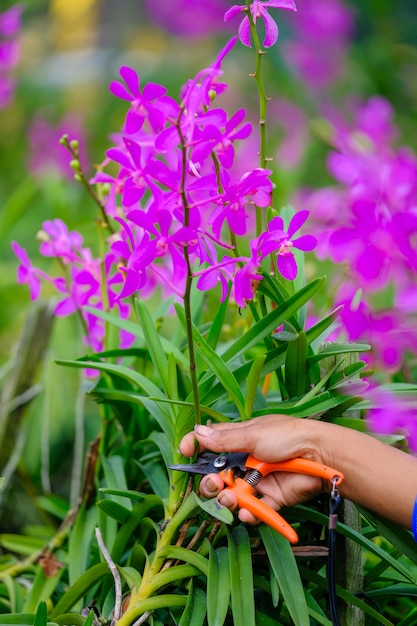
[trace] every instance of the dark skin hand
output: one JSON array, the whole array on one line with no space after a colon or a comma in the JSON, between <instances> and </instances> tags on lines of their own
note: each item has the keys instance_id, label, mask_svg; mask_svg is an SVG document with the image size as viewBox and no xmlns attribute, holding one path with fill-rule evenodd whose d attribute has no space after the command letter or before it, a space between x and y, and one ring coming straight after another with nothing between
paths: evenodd
<instances>
[{"instance_id":1,"label":"dark skin hand","mask_svg":"<svg viewBox=\"0 0 417 626\"><path fill-rule=\"evenodd\" d=\"M216 452L230 452L239 451L251 453L259 459L270 463L301 457L330 466L342 472L346 476L340 487L341 495L407 528L411 528L412 511L417 494L417 458L392 447L371 436L352 429L312 419L297 419L281 415L268 415L241 423L225 423L208 426L196 426L195 430L185 435L180 444L180 452L190 458L194 453L194 445L197 438L200 452L206 449ZM266 504L275 510L303 502L322 492L330 492L331 484L319 478L304 475L276 472L263 478L257 487ZM232 491L223 491L223 481L217 474L211 474L202 478L199 491L207 498L218 497L219 502L233 511L236 507L236 501ZM240 509L239 518L246 523L257 523L250 511Z\"/></svg>"}]
</instances>

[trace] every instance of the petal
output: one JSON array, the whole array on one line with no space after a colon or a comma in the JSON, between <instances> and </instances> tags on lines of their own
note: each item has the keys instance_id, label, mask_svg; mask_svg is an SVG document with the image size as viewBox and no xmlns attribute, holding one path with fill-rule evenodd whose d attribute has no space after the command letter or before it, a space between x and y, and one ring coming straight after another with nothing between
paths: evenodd
<instances>
[{"instance_id":1,"label":"petal","mask_svg":"<svg viewBox=\"0 0 417 626\"><path fill-rule=\"evenodd\" d=\"M142 94L142 98L147 101L156 99L162 96L167 92L166 88L159 84L150 82L144 86Z\"/></svg>"},{"instance_id":2,"label":"petal","mask_svg":"<svg viewBox=\"0 0 417 626\"><path fill-rule=\"evenodd\" d=\"M252 46L250 38L250 25L249 18L245 17L242 21L240 25L238 30L239 38L242 44L246 46L251 48Z\"/></svg>"},{"instance_id":3,"label":"petal","mask_svg":"<svg viewBox=\"0 0 417 626\"><path fill-rule=\"evenodd\" d=\"M12 240L11 245L12 249L14 253L21 263L22 263L26 266L30 266L31 264L29 258L25 249L20 246L17 242L13 241Z\"/></svg>"},{"instance_id":4,"label":"petal","mask_svg":"<svg viewBox=\"0 0 417 626\"><path fill-rule=\"evenodd\" d=\"M262 11L264 21L265 29L265 37L263 43L264 47L268 48L274 45L277 41L279 32L277 24L274 20L268 13L264 8Z\"/></svg>"},{"instance_id":5,"label":"petal","mask_svg":"<svg viewBox=\"0 0 417 626\"><path fill-rule=\"evenodd\" d=\"M138 75L135 70L131 68L126 66L122 66L119 71L120 75L123 79L134 97L136 98L140 96L140 79Z\"/></svg>"},{"instance_id":6,"label":"petal","mask_svg":"<svg viewBox=\"0 0 417 626\"><path fill-rule=\"evenodd\" d=\"M292 218L289 225L288 230L288 234L290 238L300 229L309 217L309 210L303 210L296 213Z\"/></svg>"},{"instance_id":7,"label":"petal","mask_svg":"<svg viewBox=\"0 0 417 626\"><path fill-rule=\"evenodd\" d=\"M304 235L292 241L294 247L306 252L311 251L317 246L317 240L315 236L309 235Z\"/></svg>"},{"instance_id":8,"label":"petal","mask_svg":"<svg viewBox=\"0 0 417 626\"><path fill-rule=\"evenodd\" d=\"M144 116L139 115L133 110L131 109L127 112L125 125L125 129L128 134L134 134L140 130L144 122Z\"/></svg>"},{"instance_id":9,"label":"petal","mask_svg":"<svg viewBox=\"0 0 417 626\"><path fill-rule=\"evenodd\" d=\"M294 256L291 252L286 254L279 254L277 260L277 265L278 269L282 276L288 280L293 280L297 277L298 270Z\"/></svg>"},{"instance_id":10,"label":"petal","mask_svg":"<svg viewBox=\"0 0 417 626\"><path fill-rule=\"evenodd\" d=\"M117 81L112 81L109 86L109 89L112 94L117 97L125 100L132 101L133 97L121 83Z\"/></svg>"},{"instance_id":11,"label":"petal","mask_svg":"<svg viewBox=\"0 0 417 626\"><path fill-rule=\"evenodd\" d=\"M245 10L245 6L238 5L234 5L229 9L227 10L224 16L224 21L228 21L234 17L236 15L241 12ZM233 38L229 44L230 45L232 41L234 46L235 41Z\"/></svg>"},{"instance_id":12,"label":"petal","mask_svg":"<svg viewBox=\"0 0 417 626\"><path fill-rule=\"evenodd\" d=\"M296 5L294 1L295 0L267 0L264 4L265 6L290 10L297 11Z\"/></svg>"}]
</instances>

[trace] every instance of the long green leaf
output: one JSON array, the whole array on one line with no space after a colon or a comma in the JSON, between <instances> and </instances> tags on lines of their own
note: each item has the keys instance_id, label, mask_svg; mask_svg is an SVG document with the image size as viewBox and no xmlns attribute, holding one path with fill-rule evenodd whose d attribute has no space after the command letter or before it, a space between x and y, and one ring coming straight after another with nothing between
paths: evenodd
<instances>
[{"instance_id":1,"label":"long green leaf","mask_svg":"<svg viewBox=\"0 0 417 626\"><path fill-rule=\"evenodd\" d=\"M255 615L254 596L253 573L249 536L244 526L240 525L228 532L229 558L229 564L231 591L231 600L234 623L249 626L256 626Z\"/></svg>"},{"instance_id":2,"label":"long green leaf","mask_svg":"<svg viewBox=\"0 0 417 626\"><path fill-rule=\"evenodd\" d=\"M196 349L207 365L210 370L215 374L227 392L233 400L238 410L241 417L245 418L245 411L244 407L245 403L242 391L232 373L222 358L210 347L195 325L193 325L193 335ZM182 310L177 307L177 312L182 320L184 316Z\"/></svg>"},{"instance_id":3,"label":"long green leaf","mask_svg":"<svg viewBox=\"0 0 417 626\"><path fill-rule=\"evenodd\" d=\"M281 323L288 319L313 297L313 296L323 285L326 279L322 278L318 278L311 282L292 296L285 302L274 309L253 326L227 349L223 355L223 359L226 363L247 351L266 337L271 335Z\"/></svg>"},{"instance_id":4,"label":"long green leaf","mask_svg":"<svg viewBox=\"0 0 417 626\"><path fill-rule=\"evenodd\" d=\"M178 626L203 626L206 615L206 605L207 607L205 592L201 589L194 586L193 581L191 581L191 587L188 593L187 603Z\"/></svg>"},{"instance_id":5,"label":"long green leaf","mask_svg":"<svg viewBox=\"0 0 417 626\"><path fill-rule=\"evenodd\" d=\"M108 313L104 311L101 311L92 307L85 307L84 310L99 318L112 324L121 329L125 330L140 339L145 341L144 333L141 327L137 324L128 320L123 319L119 316ZM161 336L160 339L163 349L166 354L173 353L176 359L186 370L189 366L188 360L184 354L179 350L177 346L165 338Z\"/></svg>"},{"instance_id":6,"label":"long green leaf","mask_svg":"<svg viewBox=\"0 0 417 626\"><path fill-rule=\"evenodd\" d=\"M175 559L179 561L183 561L197 568L206 576L207 576L209 568L209 562L207 558L197 553L192 550L178 546L169 545L160 550L160 555L169 558Z\"/></svg>"},{"instance_id":7,"label":"long green leaf","mask_svg":"<svg viewBox=\"0 0 417 626\"><path fill-rule=\"evenodd\" d=\"M133 369L120 365L90 361L84 361L78 360L74 361L66 360L57 360L56 363L70 367L83 368L89 366L112 375L119 376L137 385L141 388L150 396L157 399L166 400L167 398L163 391L149 379ZM162 410L157 413L160 420L160 426L166 433L174 438L173 423L173 418ZM146 400L141 397L141 401L144 405ZM131 397L133 400L134 396L132 393Z\"/></svg>"},{"instance_id":8,"label":"long green leaf","mask_svg":"<svg viewBox=\"0 0 417 626\"><path fill-rule=\"evenodd\" d=\"M207 612L208 626L223 626L228 612L230 597L229 552L226 546L221 546L215 550L210 542L209 547L209 567L207 581Z\"/></svg>"},{"instance_id":9,"label":"long green leaf","mask_svg":"<svg viewBox=\"0 0 417 626\"><path fill-rule=\"evenodd\" d=\"M156 329L153 321L145 304L140 300L136 298L135 302L138 315L144 334L145 342L150 354L152 362L159 377L166 394L171 397L172 395L168 369L168 360L162 346L161 338Z\"/></svg>"},{"instance_id":10,"label":"long green leaf","mask_svg":"<svg viewBox=\"0 0 417 626\"><path fill-rule=\"evenodd\" d=\"M301 330L296 339L288 343L285 364L285 385L291 399L292 398L304 394L307 390L309 386L309 380L307 360L308 344L306 334Z\"/></svg>"},{"instance_id":11,"label":"long green leaf","mask_svg":"<svg viewBox=\"0 0 417 626\"><path fill-rule=\"evenodd\" d=\"M34 622L34 626L47 626L47 608L46 603L43 599L39 604L36 612Z\"/></svg>"},{"instance_id":12,"label":"long green leaf","mask_svg":"<svg viewBox=\"0 0 417 626\"><path fill-rule=\"evenodd\" d=\"M359 532L339 521L337 525L337 531L357 543L382 560L385 560L389 566L399 573L407 580L413 583L416 582L414 574L407 569L402 562L396 559L385 550ZM294 513L299 519L316 522L325 526L328 522L328 516L302 505L298 505L294 510Z\"/></svg>"},{"instance_id":13,"label":"long green leaf","mask_svg":"<svg viewBox=\"0 0 417 626\"><path fill-rule=\"evenodd\" d=\"M161 518L164 516L163 508L163 504L160 498L155 495L150 494L141 501L135 504L127 519L120 528L118 532L111 551L112 559L117 563L119 562L132 535L144 517L153 509L160 508Z\"/></svg>"},{"instance_id":14,"label":"long green leaf","mask_svg":"<svg viewBox=\"0 0 417 626\"><path fill-rule=\"evenodd\" d=\"M330 356L352 353L353 352L366 352L370 350L371 346L367 344L357 343L341 344L343 343L335 343L329 345L324 348L319 352L313 356L309 357L308 361L310 365Z\"/></svg>"},{"instance_id":15,"label":"long green leaf","mask_svg":"<svg viewBox=\"0 0 417 626\"><path fill-rule=\"evenodd\" d=\"M384 617L383 615L372 606L364 601L354 594L349 592L341 586L337 585L336 590L338 596L347 603L360 609L367 615L374 619L379 626L394 626L393 622ZM300 564L300 571L304 579L311 582L324 590L327 590L327 579L316 572L311 568L307 568Z\"/></svg>"},{"instance_id":16,"label":"long green leaf","mask_svg":"<svg viewBox=\"0 0 417 626\"><path fill-rule=\"evenodd\" d=\"M259 529L268 557L270 563L275 575L282 595L295 626L310 626L310 621L308 609L301 579L294 555L288 540L267 525L262 524Z\"/></svg>"},{"instance_id":17,"label":"long green leaf","mask_svg":"<svg viewBox=\"0 0 417 626\"><path fill-rule=\"evenodd\" d=\"M252 412L256 397L258 386L259 381L262 371L263 366L265 361L266 355L261 355L253 361L247 379L246 389L245 408L245 416L250 417Z\"/></svg>"},{"instance_id":18,"label":"long green leaf","mask_svg":"<svg viewBox=\"0 0 417 626\"><path fill-rule=\"evenodd\" d=\"M124 461L122 457L118 455L107 457L101 455L101 461L103 466L105 482L108 488L127 490L127 482L124 467ZM125 499L120 499L116 496L110 498L122 506L130 509L132 508L129 501L127 503Z\"/></svg>"},{"instance_id":19,"label":"long green leaf","mask_svg":"<svg viewBox=\"0 0 417 626\"><path fill-rule=\"evenodd\" d=\"M50 616L51 620L65 613L68 613L77 602L80 599L98 583L102 581L107 576L112 576L110 575L107 563L100 563L93 566L81 575L75 583L69 587L69 588L60 599L56 605L52 610Z\"/></svg>"}]
</instances>

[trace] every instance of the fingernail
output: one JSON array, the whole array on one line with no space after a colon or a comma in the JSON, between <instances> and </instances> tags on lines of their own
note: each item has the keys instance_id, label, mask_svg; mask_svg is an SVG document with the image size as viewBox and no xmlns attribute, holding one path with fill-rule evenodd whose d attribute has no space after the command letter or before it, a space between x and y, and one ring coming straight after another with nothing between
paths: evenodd
<instances>
[{"instance_id":1,"label":"fingernail","mask_svg":"<svg viewBox=\"0 0 417 626\"><path fill-rule=\"evenodd\" d=\"M213 429L209 427L202 425L196 425L194 428L194 432L199 435L204 436L209 436L213 433Z\"/></svg>"},{"instance_id":2,"label":"fingernail","mask_svg":"<svg viewBox=\"0 0 417 626\"><path fill-rule=\"evenodd\" d=\"M215 494L218 492L218 488L216 484L209 478L207 478L205 484L205 488L207 492Z\"/></svg>"}]
</instances>

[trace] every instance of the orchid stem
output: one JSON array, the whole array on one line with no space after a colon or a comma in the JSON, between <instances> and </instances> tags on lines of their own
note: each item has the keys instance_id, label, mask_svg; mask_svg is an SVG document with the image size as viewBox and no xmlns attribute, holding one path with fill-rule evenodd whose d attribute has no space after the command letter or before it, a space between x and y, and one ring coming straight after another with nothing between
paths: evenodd
<instances>
[{"instance_id":1,"label":"orchid stem","mask_svg":"<svg viewBox=\"0 0 417 626\"><path fill-rule=\"evenodd\" d=\"M193 392L195 415L195 424L201 424L201 413L199 399L199 395L194 344L192 325L191 294L193 275L190 258L188 244L184 245L184 256L187 268L187 273L185 290L183 298L186 322L186 328L189 351L189 364L191 381ZM182 111L178 119L177 127L180 139L182 154L182 159L180 189L184 210L184 226L189 227L190 208L185 188L185 181L187 169L187 150L181 128L180 122Z\"/></svg>"},{"instance_id":2,"label":"orchid stem","mask_svg":"<svg viewBox=\"0 0 417 626\"><path fill-rule=\"evenodd\" d=\"M257 32L256 27L251 11L251 0L246 0L246 10L250 24L251 34L256 52L256 67L255 72L252 76L256 79L259 97L259 120L260 138L259 161L260 167L266 168L269 160L266 155L266 127L267 105L268 100L265 94L265 90L261 72L262 66L262 58L266 51L262 49ZM263 229L263 216L261 208L256 205L256 233L258 237Z\"/></svg>"}]
</instances>

